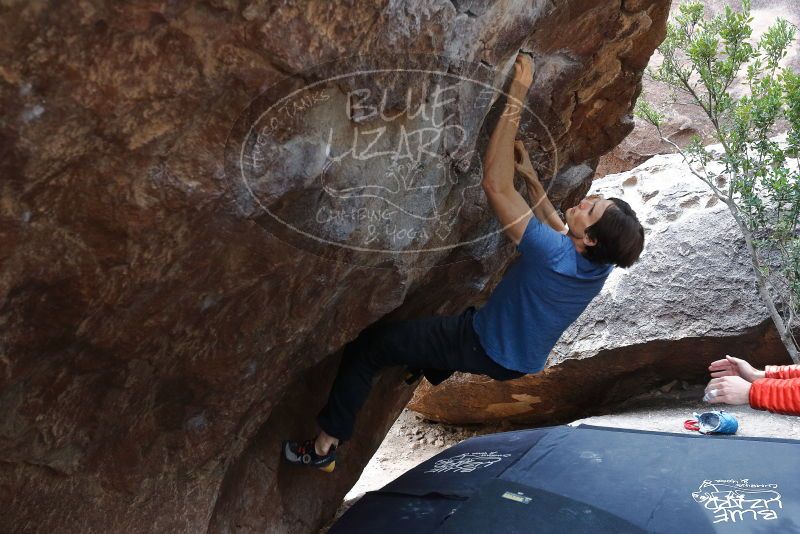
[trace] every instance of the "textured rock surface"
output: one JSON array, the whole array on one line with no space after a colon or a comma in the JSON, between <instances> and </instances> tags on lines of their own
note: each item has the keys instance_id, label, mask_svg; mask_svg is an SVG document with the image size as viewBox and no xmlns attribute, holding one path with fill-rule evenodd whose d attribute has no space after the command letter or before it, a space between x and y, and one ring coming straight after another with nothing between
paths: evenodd
<instances>
[{"instance_id":1,"label":"textured rock surface","mask_svg":"<svg viewBox=\"0 0 800 534\"><path fill-rule=\"evenodd\" d=\"M313 433L313 417L326 396L341 347L372 322L460 312L496 281L513 247L500 235L475 245L421 253L383 255L380 270L358 262L334 261L290 245L265 229L269 218L225 171L225 142L237 117L262 90L312 65L358 53L386 59L401 50L440 54L482 64L500 86L519 48L532 50L540 68L528 103L554 138L537 160L563 173L553 183L553 193L566 203L586 189L598 157L619 142L632 126L629 114L647 60L663 34L668 1L448 2L247 2L232 0L121 3L99 2L13 2L0 9L0 152L0 520L1 531L116 532L311 532L332 514L411 393L395 373L385 373L364 409L353 442L343 449L335 478L290 469L278 462L279 439ZM276 203L297 215L311 211L304 194L321 192L308 170L317 152L307 151L303 129L283 134L278 148L295 159L270 176ZM473 196L452 230L455 239L497 227L482 196ZM476 101L460 119L478 152L493 121L492 100ZM527 131L531 151L545 146L535 125ZM435 200L454 203L457 194L442 188ZM359 123L333 122L340 133ZM332 230L352 232L343 221Z\"/></svg>"},{"instance_id":2,"label":"textured rock surface","mask_svg":"<svg viewBox=\"0 0 800 534\"><path fill-rule=\"evenodd\" d=\"M676 149L661 140L654 126L635 116L633 130L619 145L600 159L596 171L596 178L630 170L658 154L674 153ZM668 138L681 147L686 146L694 135L699 135L708 143L713 142L712 130L701 115L692 111L685 114L677 114L671 104L665 102L667 89L662 87L656 82L649 80L644 83L645 89L645 98L662 102L661 110L665 108L670 110L665 120L664 131Z\"/></svg>"},{"instance_id":3,"label":"textured rock surface","mask_svg":"<svg viewBox=\"0 0 800 534\"><path fill-rule=\"evenodd\" d=\"M666 118L663 130L667 137L680 146L685 146L694 135L699 135L707 143L715 142L713 135L713 128L706 116L698 107L688 104L686 99L680 98L676 103L667 85L653 80L645 76L643 83L643 93L645 97L663 111ZM597 168L597 177L630 170L654 155L674 152L674 147L661 141L655 128L644 121L636 118L634 128L631 134L610 152L601 158ZM800 4L794 0L752 0L752 13L753 19L754 39L758 39L769 26L780 16L795 25L800 25ZM736 8L739 2L723 0L702 0L708 14L722 13L726 4ZM790 49L782 64L800 72L800 47L796 43ZM740 79L733 84L732 88L735 94L745 91L745 87ZM654 67L660 62L660 54L656 51L649 67ZM682 2L674 2L670 11L674 13Z\"/></svg>"},{"instance_id":4,"label":"textured rock surface","mask_svg":"<svg viewBox=\"0 0 800 534\"><path fill-rule=\"evenodd\" d=\"M419 388L409 407L433 419L456 423L510 420L538 423L564 422L675 379L698 381L707 376L707 363L726 353L760 363L790 363L758 294L744 241L726 207L716 200L704 184L682 169L680 155L658 156L630 172L595 180L593 191L627 200L638 214L646 230L646 245L641 261L628 270L614 269L601 292L573 325L563 334L550 356L546 372L503 383L462 374L434 388L427 383Z\"/></svg>"}]
</instances>

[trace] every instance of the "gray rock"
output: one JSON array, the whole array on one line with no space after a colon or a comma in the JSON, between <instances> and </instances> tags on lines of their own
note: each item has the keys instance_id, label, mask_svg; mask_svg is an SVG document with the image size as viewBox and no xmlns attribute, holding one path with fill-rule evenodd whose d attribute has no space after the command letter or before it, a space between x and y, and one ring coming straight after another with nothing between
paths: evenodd
<instances>
[{"instance_id":1,"label":"gray rock","mask_svg":"<svg viewBox=\"0 0 800 534\"><path fill-rule=\"evenodd\" d=\"M619 197L631 204L645 227L645 248L641 260L629 269L614 269L602 291L579 318L562 336L548 360L548 366L568 360L591 357L608 348L687 338L738 336L768 321L768 313L756 289L755 278L743 238L726 206L715 201L713 194L704 183L686 171L679 156L657 156L629 173L608 176L594 183L592 191L608 197ZM735 356L750 357L746 353Z\"/></svg>"}]
</instances>

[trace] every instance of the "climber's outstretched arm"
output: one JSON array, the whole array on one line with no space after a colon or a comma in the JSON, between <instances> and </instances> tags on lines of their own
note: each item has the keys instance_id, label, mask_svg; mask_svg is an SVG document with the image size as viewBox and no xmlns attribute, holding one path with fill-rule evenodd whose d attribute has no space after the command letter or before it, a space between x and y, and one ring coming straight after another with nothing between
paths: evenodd
<instances>
[{"instance_id":1,"label":"climber's outstretched arm","mask_svg":"<svg viewBox=\"0 0 800 534\"><path fill-rule=\"evenodd\" d=\"M517 57L514 66L514 76L505 107L490 138L484 160L484 174L482 185L491 206L503 227L506 234L515 244L519 243L532 213L531 208L514 187L514 143L527 92L533 80L533 66L531 58L525 54L520 53Z\"/></svg>"}]
</instances>

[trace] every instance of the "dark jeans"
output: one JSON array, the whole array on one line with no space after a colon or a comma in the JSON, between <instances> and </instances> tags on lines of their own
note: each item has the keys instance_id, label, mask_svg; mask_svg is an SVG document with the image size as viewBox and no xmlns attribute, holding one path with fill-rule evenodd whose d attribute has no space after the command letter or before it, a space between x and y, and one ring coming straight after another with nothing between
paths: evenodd
<instances>
[{"instance_id":1,"label":"dark jeans","mask_svg":"<svg viewBox=\"0 0 800 534\"><path fill-rule=\"evenodd\" d=\"M345 347L341 363L326 405L318 415L318 423L323 431L341 441L350 440L357 414L369 394L374 377L381 368L404 365L413 370L424 370L426 376L433 377L434 386L456 371L485 375L497 380L508 380L520 377L523 373L507 369L498 364L486 354L472 325L475 308L471 306L461 314L448 316L434 316L421 319L370 326Z\"/></svg>"}]
</instances>

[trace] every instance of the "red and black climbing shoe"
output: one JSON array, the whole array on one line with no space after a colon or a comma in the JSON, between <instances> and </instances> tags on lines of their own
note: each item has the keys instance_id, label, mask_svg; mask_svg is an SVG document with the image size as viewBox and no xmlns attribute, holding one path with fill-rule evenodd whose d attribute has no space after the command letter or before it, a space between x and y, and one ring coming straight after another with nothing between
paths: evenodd
<instances>
[{"instance_id":1,"label":"red and black climbing shoe","mask_svg":"<svg viewBox=\"0 0 800 534\"><path fill-rule=\"evenodd\" d=\"M284 458L290 463L314 467L326 472L332 472L335 467L335 451L336 447L332 445L326 455L317 455L314 444L315 440L311 439L301 443L290 441L284 441L282 449Z\"/></svg>"}]
</instances>

